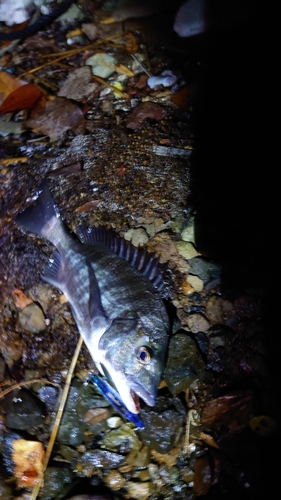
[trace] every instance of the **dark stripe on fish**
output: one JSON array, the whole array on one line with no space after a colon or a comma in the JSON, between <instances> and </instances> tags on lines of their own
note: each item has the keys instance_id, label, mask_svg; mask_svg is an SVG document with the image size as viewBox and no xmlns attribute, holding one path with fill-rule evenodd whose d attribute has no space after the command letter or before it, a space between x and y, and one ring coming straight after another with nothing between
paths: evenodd
<instances>
[{"instance_id":1,"label":"dark stripe on fish","mask_svg":"<svg viewBox=\"0 0 281 500\"><path fill-rule=\"evenodd\" d=\"M158 267L159 259L154 254L150 254L144 249L139 247L135 247L129 242L119 237L111 230L107 230L102 227L98 227L88 228L84 225L80 225L77 232L78 236L82 243L92 245L102 244L109 249L108 250L114 253L121 258L127 261L131 266L140 271L143 276L150 280L151 283L160 291L164 286L161 272Z\"/></svg>"}]
</instances>

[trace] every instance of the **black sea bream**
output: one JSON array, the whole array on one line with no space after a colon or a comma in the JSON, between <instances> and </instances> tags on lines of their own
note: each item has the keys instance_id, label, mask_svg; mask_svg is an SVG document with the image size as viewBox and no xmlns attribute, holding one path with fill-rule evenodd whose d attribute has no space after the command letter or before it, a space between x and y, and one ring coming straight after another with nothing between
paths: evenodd
<instances>
[{"instance_id":1,"label":"black sea bream","mask_svg":"<svg viewBox=\"0 0 281 500\"><path fill-rule=\"evenodd\" d=\"M126 241L101 227L88 229L81 225L78 231L79 240L71 234L61 219L58 210L47 185L43 183L40 187L35 205L29 207L15 219L18 225L42 236L54 244L57 250L47 266L42 278L62 291L70 303L77 326L100 373L112 381L129 411L136 413L140 412L139 397L150 406L155 405L158 387L164 367L169 331L169 319L164 304L156 287L162 284L160 272L157 268L157 260L141 249L135 249Z\"/></svg>"}]
</instances>

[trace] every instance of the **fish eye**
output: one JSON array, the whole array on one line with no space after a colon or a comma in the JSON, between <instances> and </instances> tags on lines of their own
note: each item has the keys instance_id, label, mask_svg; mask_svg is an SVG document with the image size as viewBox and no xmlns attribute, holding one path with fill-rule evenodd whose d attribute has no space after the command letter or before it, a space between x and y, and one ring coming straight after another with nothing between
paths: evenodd
<instances>
[{"instance_id":1,"label":"fish eye","mask_svg":"<svg viewBox=\"0 0 281 500\"><path fill-rule=\"evenodd\" d=\"M149 364L151 360L152 356L151 350L145 346L143 346L138 349L137 354L138 361L143 364Z\"/></svg>"}]
</instances>

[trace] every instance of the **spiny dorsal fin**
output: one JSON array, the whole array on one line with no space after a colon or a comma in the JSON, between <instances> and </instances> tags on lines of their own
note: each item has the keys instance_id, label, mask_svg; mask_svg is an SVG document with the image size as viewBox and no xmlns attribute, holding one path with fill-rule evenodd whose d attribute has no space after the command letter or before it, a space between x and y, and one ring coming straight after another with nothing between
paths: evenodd
<instances>
[{"instance_id":1,"label":"spiny dorsal fin","mask_svg":"<svg viewBox=\"0 0 281 500\"><path fill-rule=\"evenodd\" d=\"M111 251L129 263L133 267L141 272L143 276L150 280L152 284L160 290L163 286L162 275L158 267L158 259L153 254L149 254L146 250L140 247L136 248L128 241L123 238L119 237L111 230L107 230L103 227L99 226L99 227L88 228L81 224L78 229L78 236L82 243L92 245L101 244L106 246Z\"/></svg>"}]
</instances>

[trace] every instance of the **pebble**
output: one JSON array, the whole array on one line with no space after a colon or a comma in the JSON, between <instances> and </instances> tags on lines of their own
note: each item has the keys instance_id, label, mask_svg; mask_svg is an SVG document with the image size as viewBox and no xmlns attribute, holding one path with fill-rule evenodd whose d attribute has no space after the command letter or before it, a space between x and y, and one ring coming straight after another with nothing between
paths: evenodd
<instances>
[{"instance_id":1,"label":"pebble","mask_svg":"<svg viewBox=\"0 0 281 500\"><path fill-rule=\"evenodd\" d=\"M202 377L204 370L204 366L205 366L196 343L187 333L183 333L179 332L172 336L169 344L167 365L164 374L164 378L170 391L174 396L185 390L198 378Z\"/></svg>"},{"instance_id":2,"label":"pebble","mask_svg":"<svg viewBox=\"0 0 281 500\"><path fill-rule=\"evenodd\" d=\"M115 72L116 59L112 56L110 54L102 53L96 53L96 54L92 56L86 60L85 64L91 66L92 68L92 73L95 75L105 79L107 78Z\"/></svg>"},{"instance_id":3,"label":"pebble","mask_svg":"<svg viewBox=\"0 0 281 500\"><path fill-rule=\"evenodd\" d=\"M124 235L125 240L130 241L131 241L134 246L136 247L145 245L148 241L148 236L146 232L143 228L138 228L136 229L129 229Z\"/></svg>"},{"instance_id":4,"label":"pebble","mask_svg":"<svg viewBox=\"0 0 281 500\"><path fill-rule=\"evenodd\" d=\"M191 285L196 292L201 292L204 288L204 282L197 276L189 274L187 278L188 283Z\"/></svg>"},{"instance_id":5,"label":"pebble","mask_svg":"<svg viewBox=\"0 0 281 500\"><path fill-rule=\"evenodd\" d=\"M211 296L206 305L206 314L208 318L212 324L228 324L227 318L231 318L233 315L233 306L229 300L226 300L219 296L214 295ZM231 323L231 321L228 322Z\"/></svg>"},{"instance_id":6,"label":"pebble","mask_svg":"<svg viewBox=\"0 0 281 500\"><path fill-rule=\"evenodd\" d=\"M183 241L174 242L179 254L185 259L188 260L200 255L197 251L194 246L191 242Z\"/></svg>"},{"instance_id":7,"label":"pebble","mask_svg":"<svg viewBox=\"0 0 281 500\"><path fill-rule=\"evenodd\" d=\"M152 494L153 490L153 486L151 482L138 482L128 481L127 484L127 491L130 499L131 498L132 498L140 500L147 500L148 497Z\"/></svg>"},{"instance_id":8,"label":"pebble","mask_svg":"<svg viewBox=\"0 0 281 500\"><path fill-rule=\"evenodd\" d=\"M140 471L138 475L139 480L143 482L148 481L150 480L150 476L149 471L148 469L144 469Z\"/></svg>"},{"instance_id":9,"label":"pebble","mask_svg":"<svg viewBox=\"0 0 281 500\"><path fill-rule=\"evenodd\" d=\"M42 310L36 303L31 303L30 305L26 306L23 310L19 312L19 322L23 328L27 331L31 333L40 333L46 329L45 318Z\"/></svg>"},{"instance_id":10,"label":"pebble","mask_svg":"<svg viewBox=\"0 0 281 500\"><path fill-rule=\"evenodd\" d=\"M114 416L107 419L107 423L108 427L112 429L120 427L122 423L122 419L121 418L117 416Z\"/></svg>"},{"instance_id":11,"label":"pebble","mask_svg":"<svg viewBox=\"0 0 281 500\"><path fill-rule=\"evenodd\" d=\"M187 325L190 330L192 333L205 332L209 329L211 325L207 318L202 314L200 313L191 313L188 317L187 321Z\"/></svg>"},{"instance_id":12,"label":"pebble","mask_svg":"<svg viewBox=\"0 0 281 500\"><path fill-rule=\"evenodd\" d=\"M26 389L22 389L19 391L14 391L8 394L5 398L3 404L6 414L6 425L13 429L24 430L28 430L32 428L41 425L44 421L46 410L44 403Z\"/></svg>"},{"instance_id":13,"label":"pebble","mask_svg":"<svg viewBox=\"0 0 281 500\"><path fill-rule=\"evenodd\" d=\"M124 487L126 481L125 480L125 479L121 473L115 469L114 469L109 472L109 473L105 478L105 483L113 490L119 491L123 486Z\"/></svg>"},{"instance_id":14,"label":"pebble","mask_svg":"<svg viewBox=\"0 0 281 500\"><path fill-rule=\"evenodd\" d=\"M83 419L85 423L92 425L94 425L101 422L109 417L110 413L108 409L104 408L90 408L86 413Z\"/></svg>"},{"instance_id":15,"label":"pebble","mask_svg":"<svg viewBox=\"0 0 281 500\"><path fill-rule=\"evenodd\" d=\"M127 455L126 459L127 463L133 466L138 467L148 466L150 459L150 451L148 447L146 446L142 446L144 447L140 450L134 451L136 450L131 450L129 454Z\"/></svg>"},{"instance_id":16,"label":"pebble","mask_svg":"<svg viewBox=\"0 0 281 500\"><path fill-rule=\"evenodd\" d=\"M180 235L182 240L188 242L195 243L195 232L194 217L190 217L190 218L189 222L187 226L181 233L181 235Z\"/></svg>"}]
</instances>

